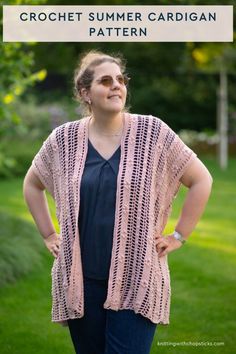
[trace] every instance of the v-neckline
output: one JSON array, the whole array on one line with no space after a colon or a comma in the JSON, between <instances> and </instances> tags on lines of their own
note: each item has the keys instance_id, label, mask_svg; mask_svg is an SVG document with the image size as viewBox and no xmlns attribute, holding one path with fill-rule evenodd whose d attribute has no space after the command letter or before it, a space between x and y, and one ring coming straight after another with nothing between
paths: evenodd
<instances>
[{"instance_id":1,"label":"v-neckline","mask_svg":"<svg viewBox=\"0 0 236 354\"><path fill-rule=\"evenodd\" d=\"M120 148L122 153L122 144L124 143L125 135L126 137L126 132L128 121L128 117L126 116L130 114L128 112L124 112L124 117L123 115L124 123L123 130L120 144L119 146L109 159L105 159L97 150L93 145L90 140L89 137L89 123L92 117L93 116L89 116L87 117L86 132L87 144L89 144L90 143L97 154L105 161L110 161Z\"/></svg>"},{"instance_id":2,"label":"v-neckline","mask_svg":"<svg viewBox=\"0 0 236 354\"><path fill-rule=\"evenodd\" d=\"M120 144L118 147L114 152L109 159L104 158L98 151L94 146L88 137L88 143L92 146L93 150L98 154L96 155L100 155L98 156L103 159L103 160L107 162L111 160L115 155L120 148L121 146Z\"/></svg>"}]
</instances>

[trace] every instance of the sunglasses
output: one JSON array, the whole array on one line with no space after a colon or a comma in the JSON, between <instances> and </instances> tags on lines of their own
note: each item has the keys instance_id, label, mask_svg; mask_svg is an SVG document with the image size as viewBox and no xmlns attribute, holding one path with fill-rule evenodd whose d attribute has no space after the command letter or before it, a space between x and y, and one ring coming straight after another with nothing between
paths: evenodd
<instances>
[{"instance_id":1,"label":"sunglasses","mask_svg":"<svg viewBox=\"0 0 236 354\"><path fill-rule=\"evenodd\" d=\"M111 76L107 75L105 76L104 76L100 79L96 81L100 84L101 84L106 87L111 87L113 84L114 80ZM118 75L116 78L120 85L124 86L128 86L128 83L130 79L127 75Z\"/></svg>"}]
</instances>

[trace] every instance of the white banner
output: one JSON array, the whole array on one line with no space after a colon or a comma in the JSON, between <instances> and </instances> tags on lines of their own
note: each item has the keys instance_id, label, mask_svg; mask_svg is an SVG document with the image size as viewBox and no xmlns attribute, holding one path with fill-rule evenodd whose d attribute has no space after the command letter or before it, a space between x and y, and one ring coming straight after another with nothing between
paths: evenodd
<instances>
[{"instance_id":1,"label":"white banner","mask_svg":"<svg viewBox=\"0 0 236 354\"><path fill-rule=\"evenodd\" d=\"M33 41L42 42L185 42L189 41L198 42L233 42L233 6L25 6L3 6L3 42L29 42Z\"/></svg>"}]
</instances>

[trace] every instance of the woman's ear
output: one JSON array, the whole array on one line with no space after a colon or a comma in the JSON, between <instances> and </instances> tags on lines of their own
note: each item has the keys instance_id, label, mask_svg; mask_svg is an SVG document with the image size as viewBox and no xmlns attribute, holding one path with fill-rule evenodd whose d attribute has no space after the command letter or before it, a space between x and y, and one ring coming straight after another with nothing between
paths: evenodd
<instances>
[{"instance_id":1,"label":"woman's ear","mask_svg":"<svg viewBox=\"0 0 236 354\"><path fill-rule=\"evenodd\" d=\"M80 96L83 100L83 101L88 103L89 105L91 101L89 95L88 90L86 88L82 88L80 91Z\"/></svg>"}]
</instances>

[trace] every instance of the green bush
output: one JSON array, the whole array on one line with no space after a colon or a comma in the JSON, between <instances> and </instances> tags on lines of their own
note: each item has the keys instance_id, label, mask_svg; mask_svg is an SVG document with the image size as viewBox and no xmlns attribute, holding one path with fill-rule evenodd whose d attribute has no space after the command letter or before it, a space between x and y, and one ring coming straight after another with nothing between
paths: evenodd
<instances>
[{"instance_id":1,"label":"green bush","mask_svg":"<svg viewBox=\"0 0 236 354\"><path fill-rule=\"evenodd\" d=\"M4 286L5 284L15 282L20 277L28 273L36 267L41 268L42 253L44 249L44 245L35 227L19 218L0 213L1 234L0 235L0 287Z\"/></svg>"},{"instance_id":2,"label":"green bush","mask_svg":"<svg viewBox=\"0 0 236 354\"><path fill-rule=\"evenodd\" d=\"M16 124L9 126L7 130L5 128L4 139L7 140L17 137L19 139L25 139L33 141L36 139L40 139L49 133L51 129L50 114L45 105L39 104L33 96L29 96L26 101L17 101L14 105L14 110L18 112L18 115L22 118Z\"/></svg>"},{"instance_id":3,"label":"green bush","mask_svg":"<svg viewBox=\"0 0 236 354\"><path fill-rule=\"evenodd\" d=\"M33 158L40 148L43 142L43 139L39 140L33 142L29 140L19 140L15 138L9 142L6 138L1 144L0 149L0 178L5 178L17 176L24 176L31 164Z\"/></svg>"},{"instance_id":4,"label":"green bush","mask_svg":"<svg viewBox=\"0 0 236 354\"><path fill-rule=\"evenodd\" d=\"M0 145L0 178L23 176L26 172L30 165L34 156L40 148L43 142L54 128L68 121L79 119L78 110L77 111L78 106L74 101L62 100L59 102L50 102L40 103L36 97L31 95L27 97L27 101L20 101L16 102L14 108L18 113L22 120L5 128L4 136L1 140Z\"/></svg>"}]
</instances>

